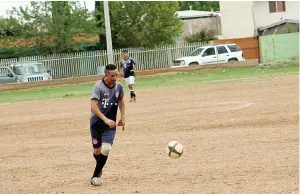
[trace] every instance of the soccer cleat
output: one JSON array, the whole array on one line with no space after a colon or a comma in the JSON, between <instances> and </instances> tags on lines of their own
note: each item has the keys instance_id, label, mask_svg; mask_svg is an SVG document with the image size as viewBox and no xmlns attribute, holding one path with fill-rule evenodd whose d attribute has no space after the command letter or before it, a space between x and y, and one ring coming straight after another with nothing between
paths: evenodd
<instances>
[{"instance_id":1,"label":"soccer cleat","mask_svg":"<svg viewBox=\"0 0 300 194\"><path fill-rule=\"evenodd\" d=\"M96 186L100 186L101 184L100 177L92 177L91 180L91 185Z\"/></svg>"}]
</instances>

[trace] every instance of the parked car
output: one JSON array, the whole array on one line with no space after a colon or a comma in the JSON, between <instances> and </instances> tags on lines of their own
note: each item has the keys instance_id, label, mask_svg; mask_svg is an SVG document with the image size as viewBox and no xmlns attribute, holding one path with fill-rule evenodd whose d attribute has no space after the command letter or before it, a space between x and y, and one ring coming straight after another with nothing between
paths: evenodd
<instances>
[{"instance_id":1,"label":"parked car","mask_svg":"<svg viewBox=\"0 0 300 194\"><path fill-rule=\"evenodd\" d=\"M34 82L38 81L51 80L52 78L50 75L50 71L46 71L46 70L42 62L34 61L31 62L19 62L12 64L8 66L0 66L0 84L10 83L19 82Z\"/></svg>"},{"instance_id":2,"label":"parked car","mask_svg":"<svg viewBox=\"0 0 300 194\"><path fill-rule=\"evenodd\" d=\"M243 61L245 60L243 54L243 52L239 46L235 44L219 44L221 45L204 46L196 49L188 56L177 59L173 61L173 63L172 68L183 67L194 65L204 65L211 64L224 63L238 61Z\"/></svg>"}]
</instances>

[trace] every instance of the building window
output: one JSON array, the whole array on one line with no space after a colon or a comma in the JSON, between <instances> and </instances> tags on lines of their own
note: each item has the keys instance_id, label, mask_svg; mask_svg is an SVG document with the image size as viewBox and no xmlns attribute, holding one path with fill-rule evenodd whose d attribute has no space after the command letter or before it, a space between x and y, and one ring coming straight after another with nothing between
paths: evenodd
<instances>
[{"instance_id":1,"label":"building window","mask_svg":"<svg viewBox=\"0 0 300 194\"><path fill-rule=\"evenodd\" d=\"M285 12L285 1L269 1L269 11L270 13L281 12Z\"/></svg>"}]
</instances>

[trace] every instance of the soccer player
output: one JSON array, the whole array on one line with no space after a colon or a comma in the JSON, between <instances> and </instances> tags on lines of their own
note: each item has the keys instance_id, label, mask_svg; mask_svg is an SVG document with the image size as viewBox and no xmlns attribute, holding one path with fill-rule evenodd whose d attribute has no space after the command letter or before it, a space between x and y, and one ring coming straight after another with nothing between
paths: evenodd
<instances>
[{"instance_id":1,"label":"soccer player","mask_svg":"<svg viewBox=\"0 0 300 194\"><path fill-rule=\"evenodd\" d=\"M125 81L128 86L128 87L130 91L130 102L136 102L136 95L134 91L133 86L135 82L135 74L134 72L136 68L136 64L135 60L134 60L128 56L128 52L127 50L123 50L123 58L120 62L120 69L124 68L123 69L123 72Z\"/></svg>"},{"instance_id":2,"label":"soccer player","mask_svg":"<svg viewBox=\"0 0 300 194\"><path fill-rule=\"evenodd\" d=\"M125 107L123 97L123 88L121 84L117 80L117 66L110 64L105 67L105 74L104 78L96 83L92 91L91 100L91 108L90 129L92 141L93 148L93 155L96 161L96 166L92 177L91 178L91 184L95 186L101 185L100 178L102 174L102 170L105 165L115 137L116 131L116 119L119 106L121 117L118 123L118 126L122 126L122 130L124 131L125 123Z\"/></svg>"}]
</instances>

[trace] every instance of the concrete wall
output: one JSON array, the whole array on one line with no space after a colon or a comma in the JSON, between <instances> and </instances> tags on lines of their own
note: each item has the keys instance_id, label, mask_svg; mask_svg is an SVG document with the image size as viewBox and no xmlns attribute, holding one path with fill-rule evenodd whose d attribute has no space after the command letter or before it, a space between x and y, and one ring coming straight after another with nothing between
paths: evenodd
<instances>
[{"instance_id":1,"label":"concrete wall","mask_svg":"<svg viewBox=\"0 0 300 194\"><path fill-rule=\"evenodd\" d=\"M255 30L252 14L252 9L253 1L220 1L221 24L222 26L222 39L253 37L254 35L254 28Z\"/></svg>"},{"instance_id":2,"label":"concrete wall","mask_svg":"<svg viewBox=\"0 0 300 194\"><path fill-rule=\"evenodd\" d=\"M205 18L200 18L181 20L183 27L183 32L181 36L179 37L178 42L182 42L184 41L184 37L188 36L191 34L196 33L200 31L205 28L215 30L215 31L217 35L221 35L222 31L221 26L221 18L219 17L209 17Z\"/></svg>"},{"instance_id":3,"label":"concrete wall","mask_svg":"<svg viewBox=\"0 0 300 194\"><path fill-rule=\"evenodd\" d=\"M257 28L266 26L279 21L282 20L286 19L299 20L299 2L297 1L285 1L286 12L281 12L269 13L269 2L267 1L256 1L255 0L253 9L255 14L254 13L255 23Z\"/></svg>"},{"instance_id":4,"label":"concrete wall","mask_svg":"<svg viewBox=\"0 0 300 194\"><path fill-rule=\"evenodd\" d=\"M275 60L299 59L299 33L292 33L288 34L279 34L274 36L274 40L271 35L265 36L261 36L259 41L260 45L260 51L261 61L263 62Z\"/></svg>"},{"instance_id":5,"label":"concrete wall","mask_svg":"<svg viewBox=\"0 0 300 194\"><path fill-rule=\"evenodd\" d=\"M299 20L299 1L285 1L286 12L281 12L269 13L269 1L220 1L221 24L222 26L222 38L226 39L230 38L234 38L253 37L254 35L255 29L272 24L281 20L288 19Z\"/></svg>"}]
</instances>

